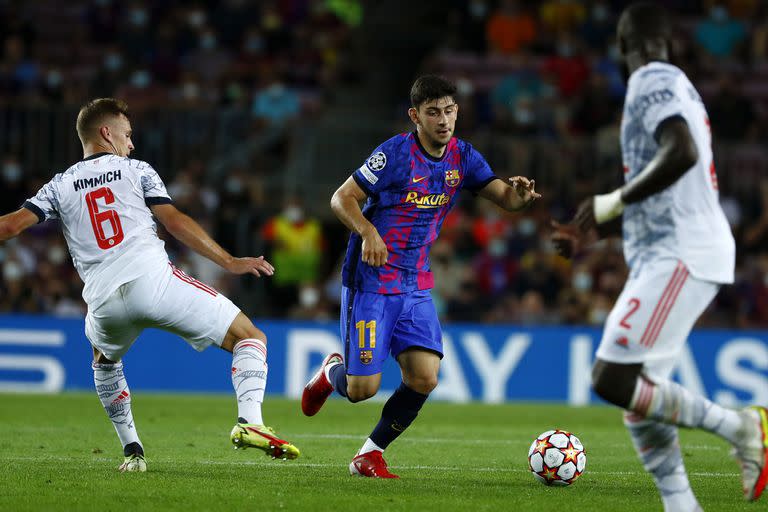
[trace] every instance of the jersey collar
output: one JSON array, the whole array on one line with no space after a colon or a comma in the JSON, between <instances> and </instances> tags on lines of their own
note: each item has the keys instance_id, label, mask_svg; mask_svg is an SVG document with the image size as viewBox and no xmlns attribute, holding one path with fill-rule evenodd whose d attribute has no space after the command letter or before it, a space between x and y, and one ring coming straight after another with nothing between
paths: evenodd
<instances>
[{"instance_id":1,"label":"jersey collar","mask_svg":"<svg viewBox=\"0 0 768 512\"><path fill-rule=\"evenodd\" d=\"M89 157L84 158L83 161L86 161L102 157L103 156L109 155L113 153L104 152L100 152L89 156Z\"/></svg>"},{"instance_id":2,"label":"jersey collar","mask_svg":"<svg viewBox=\"0 0 768 512\"><path fill-rule=\"evenodd\" d=\"M430 154L423 146L418 136L417 131L413 131L412 134L421 153L428 159L434 162L441 162L445 157L448 152L448 146L450 143L446 145L446 149L441 157L435 157Z\"/></svg>"}]
</instances>

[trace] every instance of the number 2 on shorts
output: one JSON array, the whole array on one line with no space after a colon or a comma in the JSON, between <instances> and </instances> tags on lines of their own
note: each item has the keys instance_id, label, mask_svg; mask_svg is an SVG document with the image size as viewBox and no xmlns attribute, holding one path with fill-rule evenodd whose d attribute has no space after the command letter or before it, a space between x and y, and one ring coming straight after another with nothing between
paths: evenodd
<instances>
[{"instance_id":1,"label":"number 2 on shorts","mask_svg":"<svg viewBox=\"0 0 768 512\"><path fill-rule=\"evenodd\" d=\"M123 240L124 236L121 223L117 211L107 209L100 212L97 200L103 198L106 205L112 204L115 199L114 195L109 187L103 187L92 191L85 195L86 202L97 243L100 248L105 250L113 247L117 245ZM104 222L109 222L113 235L107 236L104 229Z\"/></svg>"},{"instance_id":2,"label":"number 2 on shorts","mask_svg":"<svg viewBox=\"0 0 768 512\"><path fill-rule=\"evenodd\" d=\"M629 318L639 309L640 305L640 300L636 298L631 298L629 301L629 311L622 319L619 325L626 329L631 329L631 325L628 322Z\"/></svg>"}]
</instances>

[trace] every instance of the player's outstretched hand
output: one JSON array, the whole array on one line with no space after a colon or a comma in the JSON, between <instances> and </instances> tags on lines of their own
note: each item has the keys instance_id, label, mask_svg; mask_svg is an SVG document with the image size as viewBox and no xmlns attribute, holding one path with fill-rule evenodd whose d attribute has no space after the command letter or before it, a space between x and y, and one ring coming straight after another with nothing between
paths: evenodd
<instances>
[{"instance_id":1,"label":"player's outstretched hand","mask_svg":"<svg viewBox=\"0 0 768 512\"><path fill-rule=\"evenodd\" d=\"M362 261L372 266L377 267L383 266L386 262L388 257L388 251L386 245L376 229L372 228L369 230L362 234Z\"/></svg>"},{"instance_id":2,"label":"player's outstretched hand","mask_svg":"<svg viewBox=\"0 0 768 512\"><path fill-rule=\"evenodd\" d=\"M558 254L566 258L570 258L578 253L585 247L596 241L598 237L595 229L584 233L575 222L575 220L567 224L561 224L556 221L552 220L551 225L554 231L551 235L551 239Z\"/></svg>"},{"instance_id":3,"label":"player's outstretched hand","mask_svg":"<svg viewBox=\"0 0 768 512\"><path fill-rule=\"evenodd\" d=\"M578 208L575 216L573 222L584 234L588 233L591 231L596 230L597 226L597 222L595 218L594 207L594 197L589 197L581 202Z\"/></svg>"},{"instance_id":4,"label":"player's outstretched hand","mask_svg":"<svg viewBox=\"0 0 768 512\"><path fill-rule=\"evenodd\" d=\"M508 179L510 183L517 193L521 203L519 209L525 208L526 207L535 200L541 197L541 195L535 191L535 180L529 180L528 178L521 176L515 176Z\"/></svg>"},{"instance_id":5,"label":"player's outstretched hand","mask_svg":"<svg viewBox=\"0 0 768 512\"><path fill-rule=\"evenodd\" d=\"M256 258L252 257L234 258L225 268L230 272L236 274L242 274L251 273L258 277L263 275L270 276L274 275L274 267L262 256Z\"/></svg>"}]
</instances>

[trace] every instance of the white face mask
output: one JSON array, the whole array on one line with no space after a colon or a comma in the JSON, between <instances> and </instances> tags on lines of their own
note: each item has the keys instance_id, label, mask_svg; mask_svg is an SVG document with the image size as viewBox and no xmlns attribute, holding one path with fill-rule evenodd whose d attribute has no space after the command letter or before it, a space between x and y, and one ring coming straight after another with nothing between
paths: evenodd
<instances>
[{"instance_id":1,"label":"white face mask","mask_svg":"<svg viewBox=\"0 0 768 512\"><path fill-rule=\"evenodd\" d=\"M56 245L51 248L48 253L48 258L50 262L56 265L62 264L66 260L67 254L65 250L60 246Z\"/></svg>"},{"instance_id":2,"label":"white face mask","mask_svg":"<svg viewBox=\"0 0 768 512\"><path fill-rule=\"evenodd\" d=\"M3 268L3 276L6 281L15 281L19 280L23 277L24 273L21 265L14 261L7 261Z\"/></svg>"},{"instance_id":3,"label":"white face mask","mask_svg":"<svg viewBox=\"0 0 768 512\"><path fill-rule=\"evenodd\" d=\"M583 291L591 290L593 282L592 277L589 273L585 272L577 272L573 277L572 281L572 285L576 290Z\"/></svg>"},{"instance_id":4,"label":"white face mask","mask_svg":"<svg viewBox=\"0 0 768 512\"><path fill-rule=\"evenodd\" d=\"M299 294L299 301L302 307L308 308L313 307L319 302L320 296L319 292L316 288L312 287L306 287L302 288Z\"/></svg>"},{"instance_id":5,"label":"white face mask","mask_svg":"<svg viewBox=\"0 0 768 512\"><path fill-rule=\"evenodd\" d=\"M7 162L3 167L3 172L2 170L3 177L7 182L14 183L18 182L21 178L22 172L20 165L14 162Z\"/></svg>"},{"instance_id":6,"label":"white face mask","mask_svg":"<svg viewBox=\"0 0 768 512\"><path fill-rule=\"evenodd\" d=\"M304 216L303 210L297 206L289 206L283 211L283 215L285 219L292 223L297 223L302 221Z\"/></svg>"}]
</instances>

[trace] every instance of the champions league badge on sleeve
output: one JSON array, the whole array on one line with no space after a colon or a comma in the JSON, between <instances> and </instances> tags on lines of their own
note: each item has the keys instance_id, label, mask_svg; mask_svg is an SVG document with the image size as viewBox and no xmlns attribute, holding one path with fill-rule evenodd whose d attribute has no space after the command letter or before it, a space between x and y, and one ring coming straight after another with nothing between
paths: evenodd
<instances>
[{"instance_id":1,"label":"champions league badge on sleeve","mask_svg":"<svg viewBox=\"0 0 768 512\"><path fill-rule=\"evenodd\" d=\"M386 166L387 160L386 155L382 152L378 152L369 157L369 158L366 162L367 167L373 172L377 172L381 170Z\"/></svg>"}]
</instances>

